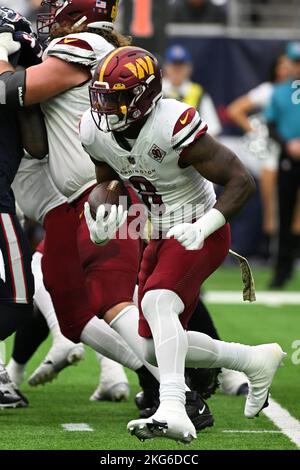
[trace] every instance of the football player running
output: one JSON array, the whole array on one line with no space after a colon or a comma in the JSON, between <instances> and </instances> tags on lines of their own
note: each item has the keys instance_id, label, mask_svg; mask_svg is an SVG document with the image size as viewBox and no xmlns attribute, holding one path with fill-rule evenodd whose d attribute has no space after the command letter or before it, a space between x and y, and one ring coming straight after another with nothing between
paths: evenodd
<instances>
[{"instance_id":1,"label":"football player running","mask_svg":"<svg viewBox=\"0 0 300 470\"><path fill-rule=\"evenodd\" d=\"M81 141L96 166L97 181L101 182L118 177L132 187L140 199L148 208L156 234L144 252L139 278L140 333L146 360L158 366L160 374L160 406L152 417L128 422L128 430L141 439L163 437L190 443L196 436L195 429L185 410L184 366L210 368L223 367L243 372L247 375L250 385L244 413L247 418L253 418L267 405L268 391L274 375L284 356L282 349L276 344L250 346L214 340L203 333L184 330L198 299L199 287L220 265L227 255L230 244L230 230L228 222L244 205L256 190L253 179L239 160L231 151L214 140L207 132L207 127L194 108L174 100L162 99L161 71L155 57L150 53L137 47L123 47L110 53L100 61L90 86L91 110L84 114L81 124ZM118 225L113 218L116 210L113 206L109 215L105 217L105 206L98 207L95 221L91 215L89 204L85 203L85 214L93 243L109 246ZM212 183L224 186L223 194L217 200ZM121 316L106 315L106 319L112 326ZM117 210L122 218L126 214L120 205ZM126 321L126 312L122 313L121 321Z\"/></svg>"},{"instance_id":2,"label":"football player running","mask_svg":"<svg viewBox=\"0 0 300 470\"><path fill-rule=\"evenodd\" d=\"M45 218L46 238L42 266L46 288L50 292L63 334L74 342L82 341L98 351L124 364L123 348L113 347L114 335L107 345L108 330L103 338L103 325L97 316L103 316L108 323L113 316L112 328L119 333L138 356L142 357L142 344L137 332L137 309L131 302L139 264L139 240L114 240L107 246L100 249L91 243L85 220L81 216L84 204L96 182L94 166L86 157L78 137L78 123L85 110L89 107L88 84L98 60L117 46L128 44L128 40L114 32L112 22L116 17L118 2L113 0L104 9L102 3L95 0L49 1L42 2L50 7L50 14L38 16L38 30L44 34L48 31L53 39L45 52L43 64L30 68L24 73L18 73L3 60L0 64L1 79L10 84L8 100L12 106L21 106L41 102L46 121L49 143L49 167L54 183L63 195L68 198L68 203L48 213ZM145 369L137 364L130 366L136 369L142 383L150 389L150 402L156 393L152 381ZM113 256L121 250L123 257ZM119 226L122 221L121 217L116 222ZM110 350L104 353L104 345ZM120 357L112 357L112 351Z\"/></svg>"}]
</instances>

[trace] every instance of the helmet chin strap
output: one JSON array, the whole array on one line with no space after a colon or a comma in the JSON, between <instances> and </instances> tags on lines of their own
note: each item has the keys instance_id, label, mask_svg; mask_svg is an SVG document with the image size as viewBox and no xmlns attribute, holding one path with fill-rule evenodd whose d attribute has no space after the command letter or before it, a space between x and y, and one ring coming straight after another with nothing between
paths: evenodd
<instances>
[{"instance_id":1,"label":"helmet chin strap","mask_svg":"<svg viewBox=\"0 0 300 470\"><path fill-rule=\"evenodd\" d=\"M113 132L111 131L123 130L127 129L130 125L130 123L126 122L126 117L123 119L119 119L121 118L117 115L110 115L106 116L102 116L100 126L101 130L106 133Z\"/></svg>"}]
</instances>

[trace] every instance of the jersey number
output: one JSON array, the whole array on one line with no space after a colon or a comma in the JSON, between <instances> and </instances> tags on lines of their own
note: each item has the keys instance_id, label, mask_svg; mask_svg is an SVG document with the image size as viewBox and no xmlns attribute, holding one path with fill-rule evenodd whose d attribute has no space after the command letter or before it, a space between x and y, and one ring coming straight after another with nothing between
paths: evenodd
<instances>
[{"instance_id":1,"label":"jersey number","mask_svg":"<svg viewBox=\"0 0 300 470\"><path fill-rule=\"evenodd\" d=\"M159 206L159 212L163 214L163 204L162 195L158 194L156 189L152 183L145 178L141 176L133 176L135 177L130 177L129 181L136 190L142 199L144 203L150 211L153 210L153 206Z\"/></svg>"}]
</instances>

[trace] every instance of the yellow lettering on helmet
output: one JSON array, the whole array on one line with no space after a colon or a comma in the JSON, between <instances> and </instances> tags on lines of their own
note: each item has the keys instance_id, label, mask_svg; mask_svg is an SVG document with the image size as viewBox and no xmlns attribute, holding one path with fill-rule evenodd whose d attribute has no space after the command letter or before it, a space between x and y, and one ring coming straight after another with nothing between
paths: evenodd
<instances>
[{"instance_id":1,"label":"yellow lettering on helmet","mask_svg":"<svg viewBox=\"0 0 300 470\"><path fill-rule=\"evenodd\" d=\"M154 73L154 67L151 59L149 56L145 56L145 58L139 58L136 60L136 64L130 63L126 64L125 67L129 69L137 78L141 79L145 78L146 75L153 75Z\"/></svg>"},{"instance_id":2,"label":"yellow lettering on helmet","mask_svg":"<svg viewBox=\"0 0 300 470\"><path fill-rule=\"evenodd\" d=\"M129 63L124 66L129 69L137 78L138 76L137 68L133 63Z\"/></svg>"}]
</instances>

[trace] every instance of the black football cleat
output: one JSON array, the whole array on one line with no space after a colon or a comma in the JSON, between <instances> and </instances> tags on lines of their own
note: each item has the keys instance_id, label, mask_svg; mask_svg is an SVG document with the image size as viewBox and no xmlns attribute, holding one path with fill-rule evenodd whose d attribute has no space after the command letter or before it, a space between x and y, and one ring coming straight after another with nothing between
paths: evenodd
<instances>
[{"instance_id":1,"label":"black football cleat","mask_svg":"<svg viewBox=\"0 0 300 470\"><path fill-rule=\"evenodd\" d=\"M221 371L220 368L209 369L203 368L186 368L185 374L186 382L190 389L198 392L200 396L206 400L210 398L215 393L219 386L218 376Z\"/></svg>"},{"instance_id":2,"label":"black football cleat","mask_svg":"<svg viewBox=\"0 0 300 470\"><path fill-rule=\"evenodd\" d=\"M149 417L153 415L157 409L159 405L159 383L148 370L145 365L136 371L142 391L137 394L135 398L135 402L137 407L140 411L140 417L145 418Z\"/></svg>"},{"instance_id":3,"label":"black football cleat","mask_svg":"<svg viewBox=\"0 0 300 470\"><path fill-rule=\"evenodd\" d=\"M197 432L203 430L208 427L212 427L214 424L214 419L212 414L208 406L199 394L198 392L194 391L186 392L186 405L185 405L187 413L193 424Z\"/></svg>"},{"instance_id":4,"label":"black football cleat","mask_svg":"<svg viewBox=\"0 0 300 470\"><path fill-rule=\"evenodd\" d=\"M208 427L212 427L214 423L214 419L207 404L196 391L190 391L186 393L186 410L188 415L195 427L198 432ZM140 392L136 395L135 400L137 406L140 410L140 417L145 419L150 417L154 415L158 408L159 404L159 400L152 406L145 407L144 392Z\"/></svg>"}]
</instances>

